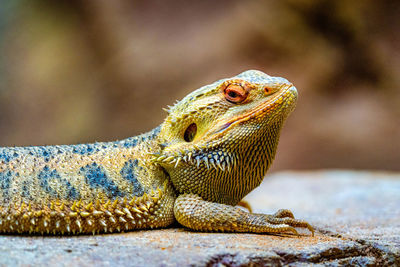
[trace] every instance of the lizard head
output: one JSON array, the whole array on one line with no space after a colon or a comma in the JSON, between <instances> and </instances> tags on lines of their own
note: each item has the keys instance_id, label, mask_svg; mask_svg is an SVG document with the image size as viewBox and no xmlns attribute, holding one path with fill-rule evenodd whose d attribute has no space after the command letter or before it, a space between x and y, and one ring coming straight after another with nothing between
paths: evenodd
<instances>
[{"instance_id":1,"label":"lizard head","mask_svg":"<svg viewBox=\"0 0 400 267\"><path fill-rule=\"evenodd\" d=\"M287 117L294 108L297 98L296 88L284 78L272 77L262 72L250 70L231 78L221 80L200 88L188 95L175 105L169 109L169 114L161 126L159 137L162 148L160 154L155 156L154 161L167 171L178 193L193 193L199 195L206 200L234 205L248 193L260 184L274 157L279 137L280 128Z\"/></svg>"}]
</instances>

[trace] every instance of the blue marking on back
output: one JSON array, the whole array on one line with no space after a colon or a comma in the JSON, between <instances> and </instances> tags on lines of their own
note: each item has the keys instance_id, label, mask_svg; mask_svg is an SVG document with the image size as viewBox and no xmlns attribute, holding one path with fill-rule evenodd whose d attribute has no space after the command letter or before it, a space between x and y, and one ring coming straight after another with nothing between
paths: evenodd
<instances>
[{"instance_id":1,"label":"blue marking on back","mask_svg":"<svg viewBox=\"0 0 400 267\"><path fill-rule=\"evenodd\" d=\"M40 180L40 186L45 189L45 191L54 197L57 198L77 199L79 195L76 189L71 185L69 181L66 180L61 178L61 177L55 169L51 170L48 166L45 166L39 174L38 177ZM50 186L49 181L52 179L56 179L60 180L62 184L63 189L62 187L59 191L55 189L54 189ZM66 190L66 194L67 195L63 196L59 193L65 192Z\"/></svg>"},{"instance_id":2,"label":"blue marking on back","mask_svg":"<svg viewBox=\"0 0 400 267\"><path fill-rule=\"evenodd\" d=\"M135 170L138 166L138 160L136 159L134 160L130 160L126 162L120 172L121 176L129 181L133 186L133 191L135 196L141 196L145 193L142 186L138 180L136 175Z\"/></svg>"},{"instance_id":3,"label":"blue marking on back","mask_svg":"<svg viewBox=\"0 0 400 267\"><path fill-rule=\"evenodd\" d=\"M121 141L124 147L127 148L132 148L136 146L138 142L137 137L132 137Z\"/></svg>"},{"instance_id":4,"label":"blue marking on back","mask_svg":"<svg viewBox=\"0 0 400 267\"><path fill-rule=\"evenodd\" d=\"M2 160L6 163L10 162L13 159L18 157L19 155L14 149L6 148L0 148L0 160Z\"/></svg>"},{"instance_id":5,"label":"blue marking on back","mask_svg":"<svg viewBox=\"0 0 400 267\"><path fill-rule=\"evenodd\" d=\"M51 155L52 154L48 151L49 150L45 148L47 147L40 147L41 151L41 155L44 157L47 157Z\"/></svg>"},{"instance_id":6,"label":"blue marking on back","mask_svg":"<svg viewBox=\"0 0 400 267\"><path fill-rule=\"evenodd\" d=\"M9 190L11 182L12 177L13 175L11 171L5 171L0 173L0 189L2 193L4 199L8 199L9 197Z\"/></svg>"},{"instance_id":7,"label":"blue marking on back","mask_svg":"<svg viewBox=\"0 0 400 267\"><path fill-rule=\"evenodd\" d=\"M53 155L54 149L53 147L39 146L37 148L37 152L47 163L51 158L55 157Z\"/></svg>"},{"instance_id":8,"label":"blue marking on back","mask_svg":"<svg viewBox=\"0 0 400 267\"><path fill-rule=\"evenodd\" d=\"M55 151L56 153L55 147L49 146L33 146L29 147L22 147L17 149L21 151L21 154L33 156L42 158L47 162L54 157ZM16 153L15 152L14 155L17 154L17 156L20 156Z\"/></svg>"},{"instance_id":9,"label":"blue marking on back","mask_svg":"<svg viewBox=\"0 0 400 267\"><path fill-rule=\"evenodd\" d=\"M77 153L83 155L89 155L95 153L99 151L99 147L95 144L80 144L79 145L75 145L71 146L73 147L72 151L73 153Z\"/></svg>"},{"instance_id":10,"label":"blue marking on back","mask_svg":"<svg viewBox=\"0 0 400 267\"><path fill-rule=\"evenodd\" d=\"M30 189L32 185L32 182L30 181L25 180L24 182L23 180L22 187L21 196L26 199L33 200L34 200L33 196L30 193Z\"/></svg>"},{"instance_id":11,"label":"blue marking on back","mask_svg":"<svg viewBox=\"0 0 400 267\"><path fill-rule=\"evenodd\" d=\"M161 125L159 125L159 126L154 129L153 128L152 137L154 138L158 136L161 131Z\"/></svg>"},{"instance_id":12,"label":"blue marking on back","mask_svg":"<svg viewBox=\"0 0 400 267\"><path fill-rule=\"evenodd\" d=\"M109 197L110 198L115 197L119 197L124 196L123 192L120 191L113 181L108 178L103 168L95 163L93 163L85 166L86 167L81 167L80 171L80 175L81 174L85 176L85 182L91 186L95 188L102 188L104 191Z\"/></svg>"}]
</instances>

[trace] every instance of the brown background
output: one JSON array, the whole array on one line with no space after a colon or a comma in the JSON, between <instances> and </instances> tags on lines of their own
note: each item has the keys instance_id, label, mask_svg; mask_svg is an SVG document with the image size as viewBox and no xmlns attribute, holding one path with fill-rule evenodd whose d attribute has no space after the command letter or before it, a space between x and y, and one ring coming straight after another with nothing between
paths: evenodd
<instances>
[{"instance_id":1,"label":"brown background","mask_svg":"<svg viewBox=\"0 0 400 267\"><path fill-rule=\"evenodd\" d=\"M103 0L88 1L2 0L0 9L0 146L10 146L77 143L120 139L147 131L159 124L165 115L162 109L196 88L220 78L230 77L247 69L258 69L272 75L286 77L296 85L300 95L297 109L290 117L283 131L274 170L287 169L338 168L400 170L400 35L400 1L293 0L275 1L116 1Z\"/></svg>"}]
</instances>

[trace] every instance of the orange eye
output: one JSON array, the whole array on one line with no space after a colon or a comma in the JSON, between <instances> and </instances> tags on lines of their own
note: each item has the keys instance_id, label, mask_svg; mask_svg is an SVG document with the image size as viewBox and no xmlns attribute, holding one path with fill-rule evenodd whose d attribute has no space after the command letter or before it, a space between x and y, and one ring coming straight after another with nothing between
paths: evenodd
<instances>
[{"instance_id":1,"label":"orange eye","mask_svg":"<svg viewBox=\"0 0 400 267\"><path fill-rule=\"evenodd\" d=\"M241 85L235 84L229 84L224 90L224 95L227 100L232 103L239 103L243 101L247 98L248 94L248 93Z\"/></svg>"}]
</instances>

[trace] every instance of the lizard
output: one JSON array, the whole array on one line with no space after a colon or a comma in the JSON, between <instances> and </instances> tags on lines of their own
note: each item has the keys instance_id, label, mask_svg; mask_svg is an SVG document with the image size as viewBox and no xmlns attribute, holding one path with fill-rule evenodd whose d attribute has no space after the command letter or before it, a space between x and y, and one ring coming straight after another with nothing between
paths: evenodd
<instances>
[{"instance_id":1,"label":"lizard","mask_svg":"<svg viewBox=\"0 0 400 267\"><path fill-rule=\"evenodd\" d=\"M230 78L222 79L193 91L167 110L168 115L161 125L146 133L118 141L68 145L13 147L0 147L0 233L9 234L59 235L110 233L133 230L167 227L176 221L185 227L197 231L213 231L281 234L298 234L296 227L306 228L314 234L312 226L305 221L295 218L290 210L282 209L271 215L247 212L237 205L245 196L261 183L275 156L281 128L286 119L295 107L297 100L297 90L292 83L283 78L270 76L260 71L249 70Z\"/></svg>"}]
</instances>

